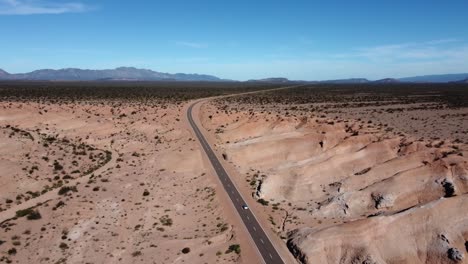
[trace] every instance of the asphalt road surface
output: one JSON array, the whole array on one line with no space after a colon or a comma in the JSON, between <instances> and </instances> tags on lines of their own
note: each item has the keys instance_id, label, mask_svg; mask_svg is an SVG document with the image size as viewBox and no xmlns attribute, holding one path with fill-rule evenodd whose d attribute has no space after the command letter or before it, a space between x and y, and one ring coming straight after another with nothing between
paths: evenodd
<instances>
[{"instance_id":1,"label":"asphalt road surface","mask_svg":"<svg viewBox=\"0 0 468 264\"><path fill-rule=\"evenodd\" d=\"M265 262L269 264L283 264L283 261L266 234L257 221L250 209L243 209L242 206L246 204L225 170L194 121L192 115L192 109L196 102L188 108L187 115L189 122L208 157L218 176L236 209L252 238Z\"/></svg>"}]
</instances>

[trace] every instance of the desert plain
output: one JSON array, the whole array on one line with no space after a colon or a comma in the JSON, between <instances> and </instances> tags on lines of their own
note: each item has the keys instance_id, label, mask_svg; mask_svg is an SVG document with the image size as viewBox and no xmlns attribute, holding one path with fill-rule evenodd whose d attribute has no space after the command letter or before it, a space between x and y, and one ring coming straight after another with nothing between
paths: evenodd
<instances>
[{"instance_id":1,"label":"desert plain","mask_svg":"<svg viewBox=\"0 0 468 264\"><path fill-rule=\"evenodd\" d=\"M1 85L0 118L0 263L240 263L249 250L242 250L232 221L219 201L216 184L208 163L203 162L202 152L185 122L187 102L196 98L242 91L251 88L213 84L187 84L182 87L178 84L117 84L39 83L6 83Z\"/></svg>"},{"instance_id":2,"label":"desert plain","mask_svg":"<svg viewBox=\"0 0 468 264\"><path fill-rule=\"evenodd\" d=\"M258 263L258 256L219 183L186 121L186 108L199 98L216 97L202 102L197 116L212 145L227 166L231 166L230 175L252 210L286 256L284 261L295 263L468 263L468 86L460 84L300 85L285 89L260 91L281 86L266 84L222 84L190 83L128 84L1 83L0 92L0 263ZM260 92L227 97L223 95L256 91Z\"/></svg>"}]
</instances>

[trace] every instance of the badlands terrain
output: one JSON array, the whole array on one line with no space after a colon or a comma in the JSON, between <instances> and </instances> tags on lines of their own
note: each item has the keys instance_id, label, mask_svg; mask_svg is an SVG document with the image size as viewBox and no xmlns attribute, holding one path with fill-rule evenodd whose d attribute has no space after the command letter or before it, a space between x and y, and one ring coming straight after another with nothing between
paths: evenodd
<instances>
[{"instance_id":1,"label":"badlands terrain","mask_svg":"<svg viewBox=\"0 0 468 264\"><path fill-rule=\"evenodd\" d=\"M468 86L452 84L392 84L370 85L313 85L214 100L203 105L201 111L203 126L214 136L216 146L226 161L236 168L235 180L243 191L258 201L254 209L268 221L268 227L282 239L299 263L468 263Z\"/></svg>"},{"instance_id":2,"label":"badlands terrain","mask_svg":"<svg viewBox=\"0 0 468 264\"><path fill-rule=\"evenodd\" d=\"M158 83L25 83L0 83L0 263L248 263L250 249L240 235L232 217L218 197L216 181L208 165L204 160L199 146L185 122L187 102L192 99L228 93L248 91L253 88L235 84L183 83Z\"/></svg>"}]
</instances>

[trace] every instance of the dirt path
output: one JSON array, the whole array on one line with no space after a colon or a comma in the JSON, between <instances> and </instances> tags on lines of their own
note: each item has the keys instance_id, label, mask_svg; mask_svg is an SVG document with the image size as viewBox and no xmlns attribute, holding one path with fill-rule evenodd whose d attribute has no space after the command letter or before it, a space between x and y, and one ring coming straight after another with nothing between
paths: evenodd
<instances>
[{"instance_id":1,"label":"dirt path","mask_svg":"<svg viewBox=\"0 0 468 264\"><path fill-rule=\"evenodd\" d=\"M6 221L15 217L17 211L26 209L37 206L38 204L42 204L60 197L58 193L59 188L57 188L35 198L33 198L18 205L13 206L5 211L0 212L0 223ZM111 159L107 163L102 166L91 173L87 174L75 179L69 181L63 186L75 186L80 185L86 183L89 179L88 175L95 174L99 174L107 170L111 165L115 165L116 157L116 153L112 152Z\"/></svg>"}]
</instances>

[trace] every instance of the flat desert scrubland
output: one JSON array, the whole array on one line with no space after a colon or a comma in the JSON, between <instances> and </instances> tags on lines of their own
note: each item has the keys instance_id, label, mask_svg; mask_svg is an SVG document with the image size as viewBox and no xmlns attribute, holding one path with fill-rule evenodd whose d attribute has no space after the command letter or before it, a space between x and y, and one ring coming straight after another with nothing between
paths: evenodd
<instances>
[{"instance_id":1,"label":"flat desert scrubland","mask_svg":"<svg viewBox=\"0 0 468 264\"><path fill-rule=\"evenodd\" d=\"M466 85L393 84L389 85L314 85L221 99L205 104L202 108L202 120L206 129L214 135L225 159L236 167L244 193L251 194L261 205L262 218L269 220L269 227L281 238L298 261L304 263L468 263L468 89Z\"/></svg>"},{"instance_id":2,"label":"flat desert scrubland","mask_svg":"<svg viewBox=\"0 0 468 264\"><path fill-rule=\"evenodd\" d=\"M132 89L125 87L81 87L77 84L14 84L12 88L4 84L0 89L0 215L0 263L247 263L239 250L237 236L217 198L214 177L202 159L202 152L184 121L186 100L211 94L210 90L186 90L172 87L152 90L147 87Z\"/></svg>"}]
</instances>

